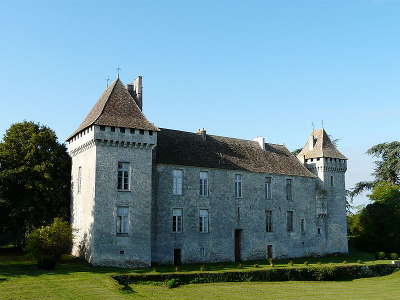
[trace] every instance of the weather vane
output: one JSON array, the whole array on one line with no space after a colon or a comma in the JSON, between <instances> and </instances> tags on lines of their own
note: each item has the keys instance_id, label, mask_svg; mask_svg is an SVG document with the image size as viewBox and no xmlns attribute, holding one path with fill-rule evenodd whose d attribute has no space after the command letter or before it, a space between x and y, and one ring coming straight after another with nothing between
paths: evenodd
<instances>
[{"instance_id":1,"label":"weather vane","mask_svg":"<svg viewBox=\"0 0 400 300\"><path fill-rule=\"evenodd\" d=\"M119 75L121 68L120 69L119 64L116 69L117 71L117 77L119 80L119 77L120 73Z\"/></svg>"},{"instance_id":2,"label":"weather vane","mask_svg":"<svg viewBox=\"0 0 400 300\"><path fill-rule=\"evenodd\" d=\"M108 75L106 79L107 84L107 88L109 85L110 78Z\"/></svg>"}]
</instances>

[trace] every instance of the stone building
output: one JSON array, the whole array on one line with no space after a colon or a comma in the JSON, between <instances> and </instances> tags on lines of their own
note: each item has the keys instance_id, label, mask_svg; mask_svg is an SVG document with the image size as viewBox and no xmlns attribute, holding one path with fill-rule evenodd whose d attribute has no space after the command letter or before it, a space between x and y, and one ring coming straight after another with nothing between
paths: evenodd
<instances>
[{"instance_id":1,"label":"stone building","mask_svg":"<svg viewBox=\"0 0 400 300\"><path fill-rule=\"evenodd\" d=\"M211 135L202 129L195 133L159 128L148 121L142 112L142 80L139 76L132 84L124 85L119 78L108 87L77 130L68 139L68 150L72 158L72 224L77 231L72 254L85 257L91 264L130 267L145 267L155 263L161 264L200 263L226 261L255 260L271 257L277 258L344 253L348 251L346 232L345 191L345 176L347 159L335 148L324 129L314 130L297 158L282 145L266 143L263 137L247 140Z\"/></svg>"}]
</instances>

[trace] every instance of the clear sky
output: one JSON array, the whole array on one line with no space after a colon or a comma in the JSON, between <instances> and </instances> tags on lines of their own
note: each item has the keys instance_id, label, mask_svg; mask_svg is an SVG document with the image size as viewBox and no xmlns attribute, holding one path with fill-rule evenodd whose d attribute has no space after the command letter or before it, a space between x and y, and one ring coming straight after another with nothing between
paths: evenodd
<instances>
[{"instance_id":1,"label":"clear sky","mask_svg":"<svg viewBox=\"0 0 400 300\"><path fill-rule=\"evenodd\" d=\"M35 1L0 1L0 133L1 137L12 122L31 120L51 126L62 141L78 126L105 88L107 75L115 79L117 65L121 67L121 78L126 84L138 75L143 75L144 111L148 119L160 127L193 131L204 127L211 134L250 139L263 135L269 142L285 144L291 150L303 145L312 128L312 121L319 128L323 119L327 132L339 140L339 148L349 159L347 178L348 188L358 181L368 179L372 169L372 160L364 153L371 145L399 139L400 53L400 0L390 0L218 1Z\"/></svg>"}]
</instances>

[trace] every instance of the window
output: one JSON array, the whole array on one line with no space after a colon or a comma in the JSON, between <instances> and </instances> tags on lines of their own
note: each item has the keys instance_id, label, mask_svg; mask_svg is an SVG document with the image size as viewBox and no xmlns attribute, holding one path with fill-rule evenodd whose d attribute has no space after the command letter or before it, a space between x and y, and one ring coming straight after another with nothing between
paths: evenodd
<instances>
[{"instance_id":1,"label":"window","mask_svg":"<svg viewBox=\"0 0 400 300\"><path fill-rule=\"evenodd\" d=\"M119 162L118 165L118 190L123 190L125 191L130 189L130 163L126 162Z\"/></svg>"},{"instance_id":2,"label":"window","mask_svg":"<svg viewBox=\"0 0 400 300\"><path fill-rule=\"evenodd\" d=\"M321 233L321 229L319 228L317 230L319 236Z\"/></svg>"},{"instance_id":3,"label":"window","mask_svg":"<svg viewBox=\"0 0 400 300\"><path fill-rule=\"evenodd\" d=\"M113 125L111 128L111 132L115 132L115 127Z\"/></svg>"},{"instance_id":4,"label":"window","mask_svg":"<svg viewBox=\"0 0 400 300\"><path fill-rule=\"evenodd\" d=\"M334 176L330 176L330 185L333 186L334 184Z\"/></svg>"},{"instance_id":5,"label":"window","mask_svg":"<svg viewBox=\"0 0 400 300\"><path fill-rule=\"evenodd\" d=\"M100 128L101 131L105 131L105 126L101 125Z\"/></svg>"},{"instance_id":6,"label":"window","mask_svg":"<svg viewBox=\"0 0 400 300\"><path fill-rule=\"evenodd\" d=\"M77 192L79 193L81 192L82 184L82 167L79 167L78 170L78 179Z\"/></svg>"},{"instance_id":7,"label":"window","mask_svg":"<svg viewBox=\"0 0 400 300\"><path fill-rule=\"evenodd\" d=\"M272 199L272 193L271 188L272 178L270 177L266 177L265 180L265 196L267 200L268 200Z\"/></svg>"},{"instance_id":8,"label":"window","mask_svg":"<svg viewBox=\"0 0 400 300\"><path fill-rule=\"evenodd\" d=\"M149 130L149 134L150 136L153 135L153 131Z\"/></svg>"},{"instance_id":9,"label":"window","mask_svg":"<svg viewBox=\"0 0 400 300\"><path fill-rule=\"evenodd\" d=\"M176 195L182 195L183 174L183 171L181 170L173 170L173 194Z\"/></svg>"},{"instance_id":10,"label":"window","mask_svg":"<svg viewBox=\"0 0 400 300\"><path fill-rule=\"evenodd\" d=\"M200 209L199 214L199 226L200 232L204 233L208 233L209 231L209 219L208 210L206 209Z\"/></svg>"},{"instance_id":11,"label":"window","mask_svg":"<svg viewBox=\"0 0 400 300\"><path fill-rule=\"evenodd\" d=\"M208 172L200 172L200 196L208 196Z\"/></svg>"},{"instance_id":12,"label":"window","mask_svg":"<svg viewBox=\"0 0 400 300\"><path fill-rule=\"evenodd\" d=\"M144 135L144 130L140 129L139 132L140 135Z\"/></svg>"},{"instance_id":13,"label":"window","mask_svg":"<svg viewBox=\"0 0 400 300\"><path fill-rule=\"evenodd\" d=\"M123 133L125 133L125 128L120 128L120 132Z\"/></svg>"},{"instance_id":14,"label":"window","mask_svg":"<svg viewBox=\"0 0 400 300\"><path fill-rule=\"evenodd\" d=\"M128 224L129 222L128 217L129 209L128 207L124 207L120 206L122 207L117 207L117 214L116 227L117 225L116 233L119 234L128 234Z\"/></svg>"},{"instance_id":15,"label":"window","mask_svg":"<svg viewBox=\"0 0 400 300\"><path fill-rule=\"evenodd\" d=\"M292 179L286 179L286 196L287 200L291 201L292 199Z\"/></svg>"},{"instance_id":16,"label":"window","mask_svg":"<svg viewBox=\"0 0 400 300\"><path fill-rule=\"evenodd\" d=\"M305 232L305 219L301 219L300 222L300 229L302 234L306 233Z\"/></svg>"},{"instance_id":17,"label":"window","mask_svg":"<svg viewBox=\"0 0 400 300\"><path fill-rule=\"evenodd\" d=\"M293 211L287 211L287 232L293 232Z\"/></svg>"},{"instance_id":18,"label":"window","mask_svg":"<svg viewBox=\"0 0 400 300\"><path fill-rule=\"evenodd\" d=\"M130 129L130 134L135 134L135 129L130 128L132 129Z\"/></svg>"},{"instance_id":19,"label":"window","mask_svg":"<svg viewBox=\"0 0 400 300\"><path fill-rule=\"evenodd\" d=\"M203 257L207 256L205 254L205 248L201 247L203 248L200 248L200 255Z\"/></svg>"},{"instance_id":20,"label":"window","mask_svg":"<svg viewBox=\"0 0 400 300\"><path fill-rule=\"evenodd\" d=\"M240 207L237 207L237 221L240 221Z\"/></svg>"},{"instance_id":21,"label":"window","mask_svg":"<svg viewBox=\"0 0 400 300\"><path fill-rule=\"evenodd\" d=\"M181 209L173 209L173 216L172 231L175 232L182 232L183 223L182 225L183 210Z\"/></svg>"},{"instance_id":22,"label":"window","mask_svg":"<svg viewBox=\"0 0 400 300\"><path fill-rule=\"evenodd\" d=\"M266 210L266 231L269 232L273 232L272 221L272 210Z\"/></svg>"},{"instance_id":23,"label":"window","mask_svg":"<svg viewBox=\"0 0 400 300\"><path fill-rule=\"evenodd\" d=\"M242 176L238 174L236 174L235 177L235 194L236 198L241 198L242 196Z\"/></svg>"}]
</instances>

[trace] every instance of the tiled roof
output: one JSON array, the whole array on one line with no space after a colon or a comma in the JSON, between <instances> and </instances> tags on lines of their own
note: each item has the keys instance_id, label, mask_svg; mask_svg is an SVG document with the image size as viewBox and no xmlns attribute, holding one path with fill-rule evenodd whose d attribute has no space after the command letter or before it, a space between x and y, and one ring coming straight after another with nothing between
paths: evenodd
<instances>
[{"instance_id":1,"label":"tiled roof","mask_svg":"<svg viewBox=\"0 0 400 300\"><path fill-rule=\"evenodd\" d=\"M76 131L67 139L69 139L92 124L100 125L131 128L157 131L159 129L149 122L145 117L128 91L126 87L118 77L106 90L105 90L100 98Z\"/></svg>"},{"instance_id":2,"label":"tiled roof","mask_svg":"<svg viewBox=\"0 0 400 300\"><path fill-rule=\"evenodd\" d=\"M330 158L347 159L344 155L340 153L332 142L328 135L324 129L316 129L318 130L313 130L307 142L300 153L297 155L299 158L303 158L307 159L312 158L326 157Z\"/></svg>"},{"instance_id":3,"label":"tiled roof","mask_svg":"<svg viewBox=\"0 0 400 300\"><path fill-rule=\"evenodd\" d=\"M158 163L209 168L215 168L237 170L243 170L251 172L279 174L297 176L316 177L303 166L295 156L290 153L286 147L279 145L266 143L263 151L257 142L253 141L210 135L206 135L206 140L199 134L168 129L161 129L158 133L158 140L156 148L156 162Z\"/></svg>"}]
</instances>

